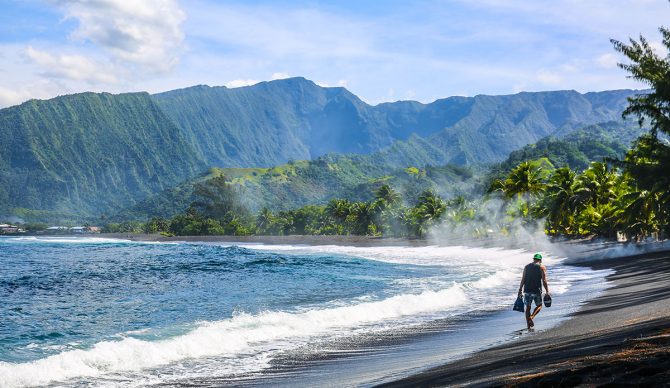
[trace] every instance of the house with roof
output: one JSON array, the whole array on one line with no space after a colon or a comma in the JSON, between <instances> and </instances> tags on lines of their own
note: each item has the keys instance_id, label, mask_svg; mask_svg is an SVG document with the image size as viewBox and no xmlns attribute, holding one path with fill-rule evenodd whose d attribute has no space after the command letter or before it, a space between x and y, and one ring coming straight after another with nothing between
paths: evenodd
<instances>
[{"instance_id":1,"label":"house with roof","mask_svg":"<svg viewBox=\"0 0 670 388\"><path fill-rule=\"evenodd\" d=\"M0 224L0 234L13 234L18 233L22 231L18 226L7 224Z\"/></svg>"},{"instance_id":2,"label":"house with roof","mask_svg":"<svg viewBox=\"0 0 670 388\"><path fill-rule=\"evenodd\" d=\"M69 228L64 226L52 226L45 229L44 233L49 234L65 234L69 232Z\"/></svg>"}]
</instances>

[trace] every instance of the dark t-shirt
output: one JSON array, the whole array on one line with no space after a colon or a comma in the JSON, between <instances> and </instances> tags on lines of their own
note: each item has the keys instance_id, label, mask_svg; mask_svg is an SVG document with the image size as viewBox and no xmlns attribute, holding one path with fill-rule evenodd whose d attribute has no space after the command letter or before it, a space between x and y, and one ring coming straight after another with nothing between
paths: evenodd
<instances>
[{"instance_id":1,"label":"dark t-shirt","mask_svg":"<svg viewBox=\"0 0 670 388\"><path fill-rule=\"evenodd\" d=\"M529 263L525 268L525 273L524 292L527 293L542 294L542 273L541 264Z\"/></svg>"}]
</instances>

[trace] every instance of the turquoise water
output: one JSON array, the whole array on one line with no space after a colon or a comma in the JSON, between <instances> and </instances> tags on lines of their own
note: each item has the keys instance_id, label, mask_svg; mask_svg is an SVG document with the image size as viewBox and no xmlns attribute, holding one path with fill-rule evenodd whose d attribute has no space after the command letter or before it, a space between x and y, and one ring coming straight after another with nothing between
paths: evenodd
<instances>
[{"instance_id":1,"label":"turquoise water","mask_svg":"<svg viewBox=\"0 0 670 388\"><path fill-rule=\"evenodd\" d=\"M276 366L279 359L316 359L346 345L349 354L355 348L370 349L370 338L385 338L394 333L415 333L430 324L449 318L506 310L514 293L522 266L528 261L528 253L522 250L482 249L459 247L382 247L376 248L190 244L185 243L163 244L89 238L4 238L0 240L0 386L64 385L140 385L216 377L219 381L252 380ZM558 258L550 268L555 296L566 292L577 281L595 276L589 270L559 265Z\"/></svg>"}]
</instances>

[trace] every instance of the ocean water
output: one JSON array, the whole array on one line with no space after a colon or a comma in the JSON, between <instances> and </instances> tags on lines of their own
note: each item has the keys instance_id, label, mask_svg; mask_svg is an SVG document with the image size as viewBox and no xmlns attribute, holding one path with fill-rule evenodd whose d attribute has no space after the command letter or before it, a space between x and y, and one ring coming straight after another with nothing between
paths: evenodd
<instances>
[{"instance_id":1,"label":"ocean water","mask_svg":"<svg viewBox=\"0 0 670 388\"><path fill-rule=\"evenodd\" d=\"M196 243L143 243L97 238L68 238L0 237L0 387L45 386L175 386L195 384L286 385L369 385L453 359L473 351L518 337L525 323L521 314L510 311L523 267L533 254L522 249L450 247L378 247L235 245ZM604 289L606 272L560 264L563 258L546 255L554 306L538 320L538 330L547 330L577 308L581 303Z\"/></svg>"}]
</instances>

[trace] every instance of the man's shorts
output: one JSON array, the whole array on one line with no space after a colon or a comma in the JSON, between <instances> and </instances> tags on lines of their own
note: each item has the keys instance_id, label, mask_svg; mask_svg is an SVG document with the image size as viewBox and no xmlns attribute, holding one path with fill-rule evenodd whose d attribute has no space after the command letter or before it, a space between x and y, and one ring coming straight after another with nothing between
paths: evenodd
<instances>
[{"instance_id":1,"label":"man's shorts","mask_svg":"<svg viewBox=\"0 0 670 388\"><path fill-rule=\"evenodd\" d=\"M524 293L524 304L527 306L531 305L533 301L537 307L538 306L542 305L542 296L541 294L531 293Z\"/></svg>"}]
</instances>

